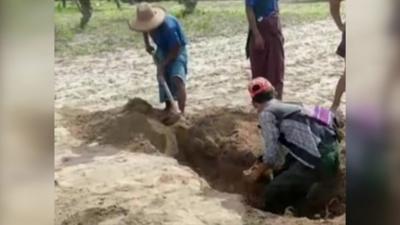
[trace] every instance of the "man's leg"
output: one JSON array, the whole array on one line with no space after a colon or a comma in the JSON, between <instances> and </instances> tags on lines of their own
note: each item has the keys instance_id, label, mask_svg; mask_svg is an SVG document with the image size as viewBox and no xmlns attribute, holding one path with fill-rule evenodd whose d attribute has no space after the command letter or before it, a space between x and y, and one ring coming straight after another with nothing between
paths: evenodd
<instances>
[{"instance_id":1,"label":"man's leg","mask_svg":"<svg viewBox=\"0 0 400 225\"><path fill-rule=\"evenodd\" d=\"M265 196L266 196L265 203L265 209L270 212L280 214L284 213L285 208L289 206L294 206L300 201L305 198L310 188L318 179L315 171L308 168L298 162L292 164L289 169L281 173L280 175L273 179L271 183L267 185Z\"/></svg>"},{"instance_id":2,"label":"man's leg","mask_svg":"<svg viewBox=\"0 0 400 225\"><path fill-rule=\"evenodd\" d=\"M173 76L173 78L172 79L176 89L176 92L178 104L179 109L182 114L184 114L186 101L186 96L187 98L185 84L179 76Z\"/></svg>"},{"instance_id":3,"label":"man's leg","mask_svg":"<svg viewBox=\"0 0 400 225\"><path fill-rule=\"evenodd\" d=\"M334 100L332 104L331 109L332 111L336 112L340 105L341 99L344 92L345 91L346 71L344 71L344 73L340 78L337 84L335 93Z\"/></svg>"},{"instance_id":4,"label":"man's leg","mask_svg":"<svg viewBox=\"0 0 400 225\"><path fill-rule=\"evenodd\" d=\"M256 48L254 42L254 35L251 35L249 42L249 53L250 65L253 79L257 77L263 77L267 79L266 70L267 62L266 64L267 54L266 48L267 50L268 46L264 46L264 49L262 50ZM264 33L263 32L263 28L259 25L260 32Z\"/></svg>"},{"instance_id":5,"label":"man's leg","mask_svg":"<svg viewBox=\"0 0 400 225\"><path fill-rule=\"evenodd\" d=\"M93 11L90 0L79 0L78 3L80 4L82 16L80 24L80 28L83 30L89 21L92 15L92 11Z\"/></svg>"},{"instance_id":6,"label":"man's leg","mask_svg":"<svg viewBox=\"0 0 400 225\"><path fill-rule=\"evenodd\" d=\"M171 101L167 100L166 99L165 104L166 106L164 110L166 112L170 112L172 109L173 105Z\"/></svg>"},{"instance_id":7,"label":"man's leg","mask_svg":"<svg viewBox=\"0 0 400 225\"><path fill-rule=\"evenodd\" d=\"M345 85L346 73L346 69L345 69L343 74L340 78L338 82L336 87L334 99L331 108L331 110L335 112L337 111L340 105L341 100L342 96L345 91ZM344 59L346 59L346 34L344 31L342 34L342 39L338 47L336 52L337 54L338 55Z\"/></svg>"},{"instance_id":8,"label":"man's leg","mask_svg":"<svg viewBox=\"0 0 400 225\"><path fill-rule=\"evenodd\" d=\"M267 44L271 46L269 48L269 52L267 61L268 69L267 75L267 79L270 80L276 91L277 95L277 99L282 100L284 81L283 83L284 77L284 58L283 43L280 39L279 37L271 37L270 43Z\"/></svg>"},{"instance_id":9,"label":"man's leg","mask_svg":"<svg viewBox=\"0 0 400 225\"><path fill-rule=\"evenodd\" d=\"M266 63L266 69L265 73L266 77L271 83L274 87L277 94L277 98L281 100L282 99L284 82L284 46L283 48L284 39L282 34L280 20L278 16L272 16L267 19L268 20L263 22L265 32L263 32L263 37L265 41L266 51L267 51L265 65Z\"/></svg>"}]
</instances>

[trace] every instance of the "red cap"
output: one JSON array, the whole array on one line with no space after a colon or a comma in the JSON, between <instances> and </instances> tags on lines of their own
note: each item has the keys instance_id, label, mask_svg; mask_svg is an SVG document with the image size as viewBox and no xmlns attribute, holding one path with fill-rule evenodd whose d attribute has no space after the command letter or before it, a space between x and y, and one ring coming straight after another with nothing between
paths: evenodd
<instances>
[{"instance_id":1,"label":"red cap","mask_svg":"<svg viewBox=\"0 0 400 225\"><path fill-rule=\"evenodd\" d=\"M262 77L258 77L256 78L255 78L249 83L248 88L250 94L252 98L256 96L257 94L273 91L274 89L270 82L266 79Z\"/></svg>"}]
</instances>

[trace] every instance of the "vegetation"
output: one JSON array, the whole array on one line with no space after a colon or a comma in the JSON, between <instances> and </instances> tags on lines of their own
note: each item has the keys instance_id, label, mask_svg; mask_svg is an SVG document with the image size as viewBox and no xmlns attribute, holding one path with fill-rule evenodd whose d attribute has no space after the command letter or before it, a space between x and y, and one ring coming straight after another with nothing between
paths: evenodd
<instances>
[{"instance_id":1,"label":"vegetation","mask_svg":"<svg viewBox=\"0 0 400 225\"><path fill-rule=\"evenodd\" d=\"M70 56L90 54L94 54L105 51L112 51L118 48L137 47L142 46L142 35L128 30L127 21L132 19L135 14L135 5L123 4L121 10L118 9L113 1L93 1L92 5L93 9L92 19L84 31L79 28L81 13L74 4L68 4L65 8L59 3L55 3L55 46L56 56ZM172 14L178 17L182 23L189 38L192 42L199 38L218 36L231 36L247 32L247 24L244 10L243 1L200 1L197 5L196 9L191 15L186 15L184 6L172 1L156 3L165 7ZM329 16L328 6L326 2L317 2L315 3L281 3L281 13L284 26L288 26L325 19Z\"/></svg>"}]
</instances>

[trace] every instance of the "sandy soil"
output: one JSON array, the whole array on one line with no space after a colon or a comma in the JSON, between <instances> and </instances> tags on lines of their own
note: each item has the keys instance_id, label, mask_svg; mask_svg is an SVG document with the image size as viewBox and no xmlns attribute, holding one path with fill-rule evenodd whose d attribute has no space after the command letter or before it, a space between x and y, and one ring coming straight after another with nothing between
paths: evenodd
<instances>
[{"instance_id":1,"label":"sandy soil","mask_svg":"<svg viewBox=\"0 0 400 225\"><path fill-rule=\"evenodd\" d=\"M241 170L249 165L261 147L261 141L257 131L255 117L250 113L249 100L245 89L249 76L248 63L244 58L243 44L245 36L239 35L228 38L219 38L192 43L189 48L191 57L190 70L188 109L190 123L183 121L171 127L167 127L158 122L155 114L147 109L145 103L135 104L140 106L124 112L123 107L129 98L139 97L158 107L158 95L155 80L155 69L149 56L142 50L122 50L118 52L72 59L56 58L55 136L56 142L55 166L56 190L56 225L117 224L188 224L200 225L223 224L345 224L345 216L324 220L313 220L274 215L256 210L246 205L242 196L234 193L247 194L239 174ZM340 37L331 21L323 21L285 29L287 66L285 100L329 106L335 85L344 65L334 53ZM216 108L221 106L235 109L232 111Z\"/></svg>"},{"instance_id":2,"label":"sandy soil","mask_svg":"<svg viewBox=\"0 0 400 225\"><path fill-rule=\"evenodd\" d=\"M56 108L67 106L96 110L124 105L128 98L139 97L144 99L154 106L158 105L158 92L155 74L155 68L149 55L142 49L133 49L93 56L86 56L73 59L60 58L56 59L55 76L55 88L56 92L55 101ZM286 55L285 100L299 100L305 103L329 106L331 101L337 80L344 68L344 61L335 55L336 48L340 40L340 34L332 22L328 20L300 26L293 26L284 30ZM188 112L197 112L216 106L233 107L249 105L249 98L245 88L250 74L248 61L244 57L244 49L245 35L239 35L227 38L218 38L203 40L193 43L189 47L190 60L189 69L189 80L187 85L188 95Z\"/></svg>"}]
</instances>

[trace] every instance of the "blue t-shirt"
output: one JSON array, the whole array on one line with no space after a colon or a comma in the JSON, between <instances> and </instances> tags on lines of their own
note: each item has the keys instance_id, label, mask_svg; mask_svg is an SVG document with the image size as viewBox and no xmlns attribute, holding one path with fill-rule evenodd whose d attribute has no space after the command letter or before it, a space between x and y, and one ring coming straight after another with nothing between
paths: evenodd
<instances>
[{"instance_id":1,"label":"blue t-shirt","mask_svg":"<svg viewBox=\"0 0 400 225\"><path fill-rule=\"evenodd\" d=\"M171 15L167 15L164 21L151 35L152 38L155 43L160 50L165 53L168 53L170 50L178 45L181 46L185 46L187 42L185 35L183 31L182 27L179 22L175 17Z\"/></svg>"},{"instance_id":2,"label":"blue t-shirt","mask_svg":"<svg viewBox=\"0 0 400 225\"><path fill-rule=\"evenodd\" d=\"M253 8L256 18L256 20L263 17L267 17L274 13L279 11L278 4L278 0L245 0L246 6L251 6L249 7Z\"/></svg>"}]
</instances>

